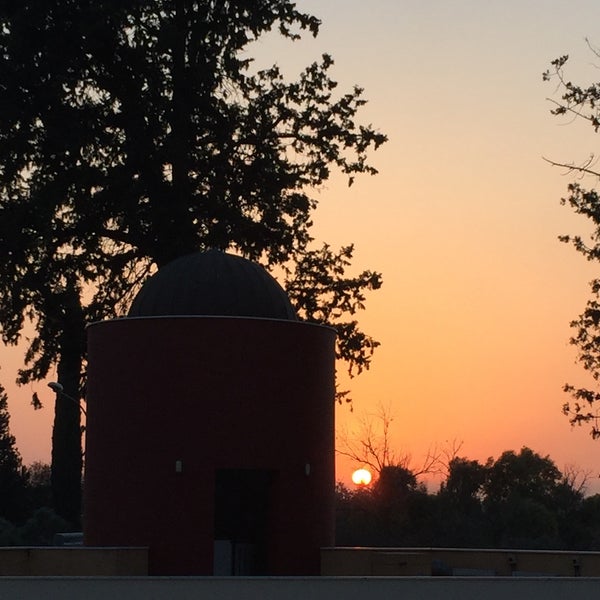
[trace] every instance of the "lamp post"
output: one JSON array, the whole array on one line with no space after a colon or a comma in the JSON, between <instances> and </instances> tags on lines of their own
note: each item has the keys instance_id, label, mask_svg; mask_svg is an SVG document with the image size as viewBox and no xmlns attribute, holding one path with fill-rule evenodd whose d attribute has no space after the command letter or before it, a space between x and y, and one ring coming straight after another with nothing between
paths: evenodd
<instances>
[{"instance_id":1,"label":"lamp post","mask_svg":"<svg viewBox=\"0 0 600 600\"><path fill-rule=\"evenodd\" d=\"M58 382L49 382L47 385L51 390L55 392L57 396L63 397L69 400L77 405L82 413L87 417L87 414L85 409L80 402L65 392L63 386Z\"/></svg>"}]
</instances>

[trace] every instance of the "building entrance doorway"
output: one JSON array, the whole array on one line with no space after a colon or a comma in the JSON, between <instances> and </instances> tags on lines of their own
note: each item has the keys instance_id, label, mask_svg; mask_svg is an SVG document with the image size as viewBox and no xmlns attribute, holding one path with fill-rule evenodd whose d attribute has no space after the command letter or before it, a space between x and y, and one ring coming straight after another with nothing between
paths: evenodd
<instances>
[{"instance_id":1,"label":"building entrance doorway","mask_svg":"<svg viewBox=\"0 0 600 600\"><path fill-rule=\"evenodd\" d=\"M270 496L274 478L272 471L253 469L218 469L216 473L215 487L214 554L214 575L267 575L267 556Z\"/></svg>"}]
</instances>

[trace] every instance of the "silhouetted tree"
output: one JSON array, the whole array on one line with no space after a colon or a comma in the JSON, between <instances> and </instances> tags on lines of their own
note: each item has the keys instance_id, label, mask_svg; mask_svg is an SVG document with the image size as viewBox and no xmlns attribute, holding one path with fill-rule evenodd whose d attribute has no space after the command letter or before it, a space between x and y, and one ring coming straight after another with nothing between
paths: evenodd
<instances>
[{"instance_id":1,"label":"silhouetted tree","mask_svg":"<svg viewBox=\"0 0 600 600\"><path fill-rule=\"evenodd\" d=\"M588 528L583 525L585 511L584 506L585 498L582 489L573 485L573 481L567 476L563 474L561 481L554 490L551 508L556 516L558 531L561 547L567 549L591 549L594 537L593 531L594 527L589 527L588 533L584 535L582 530ZM600 519L600 513L597 518Z\"/></svg>"},{"instance_id":2,"label":"silhouetted tree","mask_svg":"<svg viewBox=\"0 0 600 600\"><path fill-rule=\"evenodd\" d=\"M35 510L28 520L18 530L19 539L18 544L36 546L46 546L53 545L55 536L58 533L67 531L70 525L69 523L55 513L51 508L44 507Z\"/></svg>"},{"instance_id":3,"label":"silhouetted tree","mask_svg":"<svg viewBox=\"0 0 600 600\"><path fill-rule=\"evenodd\" d=\"M14 523L18 522L24 517L25 511L24 503L25 499L24 488L24 483L21 470L22 466L21 458L15 446L15 438L10 432L7 398L4 388L0 385L0 517Z\"/></svg>"},{"instance_id":4,"label":"silhouetted tree","mask_svg":"<svg viewBox=\"0 0 600 600\"><path fill-rule=\"evenodd\" d=\"M376 546L379 542L373 496L369 488L361 488L354 490L350 490L342 484L338 483L335 490L336 498L336 529L335 538L337 546L354 546L358 545L369 546Z\"/></svg>"},{"instance_id":5,"label":"silhouetted tree","mask_svg":"<svg viewBox=\"0 0 600 600\"><path fill-rule=\"evenodd\" d=\"M358 465L369 467L377 479L385 467L400 467L406 471L410 471L417 477L424 474L441 473L445 465L445 459L451 459L460 446L455 444L450 448L439 450L437 445L431 446L419 466L413 466L411 454L406 453L402 454L394 450L391 445L391 428L394 417L389 407L384 405L380 404L376 413L364 416L360 421L360 429L357 434L351 435L347 432L341 433L338 437L336 452L341 455L350 458ZM355 351L364 352L365 345L358 339L354 342Z\"/></svg>"},{"instance_id":6,"label":"silhouetted tree","mask_svg":"<svg viewBox=\"0 0 600 600\"><path fill-rule=\"evenodd\" d=\"M563 530L566 535L565 541L568 548L591 550L600 551L600 494L596 494L582 499L578 511L570 518L569 527Z\"/></svg>"},{"instance_id":7,"label":"silhouetted tree","mask_svg":"<svg viewBox=\"0 0 600 600\"><path fill-rule=\"evenodd\" d=\"M597 183L600 173L595 167L596 158L592 152L588 159L580 163L548 161L555 166L561 167L577 176L577 181L568 184L568 195L560 200L562 204L568 204L576 213L588 218L594 230L587 240L578 235L564 235L560 237L561 241L571 244L590 261L600 260L600 198L595 188L587 186L581 181L585 178ZM555 106L550 112L554 115L582 119L588 122L597 134L600 127L600 83L588 85L580 85L572 82L566 73L568 56L564 55L551 62L552 67L543 74L544 81L551 81L559 86L560 100L552 100ZM597 383L600 377L600 278L594 278L590 283L592 295L584 310L570 325L576 331L570 341L577 348L579 361ZM564 403L563 411L574 425L589 424L591 435L595 439L600 437L600 416L596 408L600 399L600 393L597 389L566 384L563 389L571 395L573 401ZM588 42L588 46L596 58L600 58L600 52Z\"/></svg>"},{"instance_id":8,"label":"silhouetted tree","mask_svg":"<svg viewBox=\"0 0 600 600\"><path fill-rule=\"evenodd\" d=\"M47 464L37 461L26 467L25 473L26 477L26 485L28 500L27 504L30 510L33 510L44 507L52 507L51 466Z\"/></svg>"},{"instance_id":9,"label":"silhouetted tree","mask_svg":"<svg viewBox=\"0 0 600 600\"><path fill-rule=\"evenodd\" d=\"M512 451L504 452L497 460L489 459L485 465L465 458L455 458L450 462L448 475L437 493L429 493L410 471L397 467L385 468L382 477L370 488L352 491L342 486L337 488L337 524L336 543L346 545L464 547L498 547L588 550L600 548L600 503L597 496L586 498L569 473L563 475L548 456L544 457L524 447L519 453Z\"/></svg>"},{"instance_id":10,"label":"silhouetted tree","mask_svg":"<svg viewBox=\"0 0 600 600\"><path fill-rule=\"evenodd\" d=\"M377 526L379 545L387 546L398 545L411 545L426 537L423 516L423 510L426 506L428 500L425 486L419 483L415 474L405 467L389 465L382 468L377 479L374 483L371 491Z\"/></svg>"},{"instance_id":11,"label":"silhouetted tree","mask_svg":"<svg viewBox=\"0 0 600 600\"><path fill-rule=\"evenodd\" d=\"M437 499L437 523L438 544L443 546L466 547L487 547L492 542L489 538L487 524L482 505L483 495L483 488L487 474L487 467L476 461L461 457L455 457L450 461L446 480L441 484Z\"/></svg>"},{"instance_id":12,"label":"silhouetted tree","mask_svg":"<svg viewBox=\"0 0 600 600\"><path fill-rule=\"evenodd\" d=\"M553 495L562 478L561 473L549 456L543 457L524 446L519 453L512 451L506 451L497 459L488 461L487 475L483 488L486 502L502 503L514 496L527 497L544 503L552 502Z\"/></svg>"},{"instance_id":13,"label":"silhouetted tree","mask_svg":"<svg viewBox=\"0 0 600 600\"><path fill-rule=\"evenodd\" d=\"M448 496L455 503L464 506L478 504L482 495L482 489L486 479L486 468L477 461L456 457L450 461L446 480L441 485L440 490L440 494Z\"/></svg>"},{"instance_id":14,"label":"silhouetted tree","mask_svg":"<svg viewBox=\"0 0 600 600\"><path fill-rule=\"evenodd\" d=\"M56 398L52 463L53 495L58 514L74 523L79 519L81 458L78 407L68 397L80 399L85 366L83 323L120 314L150 270L186 253L207 248L229 249L283 271L302 315L339 325L338 356L357 370L367 367L376 342L359 330L357 322L344 316L362 308L364 290L378 288L381 276L368 270L353 278L346 273L352 253L351 245L336 252L325 246L315 251L310 227L317 201L310 191L327 181L333 168L343 172L351 185L356 174L377 172L367 161L367 152L385 142L385 136L354 121L364 101L360 87L336 96L329 55L308 66L295 82L286 81L278 66L254 70L251 57L252 43L274 28L293 41L303 32L317 35L319 19L299 11L290 0L225 0L138 0L126 2L51 0L0 4L0 106L0 251L7 258L0 267L0 319L4 343L18 343L25 319L32 320L37 331L26 354L20 382L43 379L55 363L66 394ZM295 282L313 282L317 307Z\"/></svg>"},{"instance_id":15,"label":"silhouetted tree","mask_svg":"<svg viewBox=\"0 0 600 600\"><path fill-rule=\"evenodd\" d=\"M544 457L525 447L518 454L513 451L506 451L496 461L488 460L486 480L483 486L484 498L484 509L491 524L495 546L533 547L538 548L557 545L558 523L555 508L556 493L562 483L562 475L554 463L548 456Z\"/></svg>"},{"instance_id":16,"label":"silhouetted tree","mask_svg":"<svg viewBox=\"0 0 600 600\"><path fill-rule=\"evenodd\" d=\"M296 258L292 267L287 269L284 287L302 319L307 321L334 326L337 332L336 357L347 365L350 376L361 373L363 369L368 368L373 352L380 343L359 329L356 313L365 308L365 291L379 289L382 283L381 274L367 270L354 277L346 275L346 270L350 267L354 249L353 245L343 247L337 252L331 249L329 245L325 244L317 250L304 250ZM349 402L348 392L338 391L338 400L345 399Z\"/></svg>"}]
</instances>

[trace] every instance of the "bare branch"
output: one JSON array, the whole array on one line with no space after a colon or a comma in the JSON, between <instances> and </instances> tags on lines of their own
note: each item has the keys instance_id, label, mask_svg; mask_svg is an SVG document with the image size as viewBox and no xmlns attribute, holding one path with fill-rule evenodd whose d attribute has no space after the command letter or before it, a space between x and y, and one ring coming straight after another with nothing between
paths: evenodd
<instances>
[{"instance_id":1,"label":"bare branch","mask_svg":"<svg viewBox=\"0 0 600 600\"><path fill-rule=\"evenodd\" d=\"M547 101L555 105L557 107L549 112L555 115L565 115L569 113L573 116L572 120L567 124L573 123L577 118L582 118L593 123L594 123L594 118L590 115L587 114L578 108L564 104L550 98L546 98ZM583 107L583 103L580 103L573 106L579 107Z\"/></svg>"},{"instance_id":2,"label":"bare branch","mask_svg":"<svg viewBox=\"0 0 600 600\"><path fill-rule=\"evenodd\" d=\"M393 413L389 404L380 403L375 413L368 414L362 417L359 422L359 430L357 434L351 434L346 430L338 435L338 446L336 450L337 454L349 458L358 464L372 469L378 476L384 467L401 467L412 472L415 476L446 473L451 459L455 457L462 446L462 442L453 441L450 445L446 444L440 449L436 443L430 446L423 460L418 467L414 467L411 453L394 451L391 445L391 427L394 420Z\"/></svg>"},{"instance_id":3,"label":"bare branch","mask_svg":"<svg viewBox=\"0 0 600 600\"><path fill-rule=\"evenodd\" d=\"M579 173L582 177L586 175L591 175L600 178L600 172L590 168L590 165L597 163L597 159L593 154L583 164L577 165L574 163L563 163L551 160L545 157L541 158L552 166L558 167L566 169L566 174Z\"/></svg>"},{"instance_id":4,"label":"bare branch","mask_svg":"<svg viewBox=\"0 0 600 600\"><path fill-rule=\"evenodd\" d=\"M571 464L566 464L562 472L563 478L563 482L573 491L578 494L585 495L591 474L591 470L583 470L578 466Z\"/></svg>"}]
</instances>

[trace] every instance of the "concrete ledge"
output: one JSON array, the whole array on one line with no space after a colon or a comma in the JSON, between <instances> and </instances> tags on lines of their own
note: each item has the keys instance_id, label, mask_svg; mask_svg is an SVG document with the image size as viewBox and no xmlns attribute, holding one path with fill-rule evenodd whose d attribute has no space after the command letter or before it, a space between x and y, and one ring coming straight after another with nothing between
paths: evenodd
<instances>
[{"instance_id":1,"label":"concrete ledge","mask_svg":"<svg viewBox=\"0 0 600 600\"><path fill-rule=\"evenodd\" d=\"M43 547L0 547L0 576L137 576L148 575L148 548L140 548Z\"/></svg>"},{"instance_id":2,"label":"concrete ledge","mask_svg":"<svg viewBox=\"0 0 600 600\"><path fill-rule=\"evenodd\" d=\"M468 576L477 576L600 577L600 552L570 551L551 551L491 549L413 548L380 548L358 547L353 548L336 547L321 549L321 574L325 576Z\"/></svg>"},{"instance_id":3,"label":"concrete ledge","mask_svg":"<svg viewBox=\"0 0 600 600\"><path fill-rule=\"evenodd\" d=\"M588 600L597 596L600 585L600 578L466 578L456 577L416 578L409 577L391 578L334 578L324 577L302 578L89 578L16 578L0 578L0 597L4 600L37 600L41 597L59 598L65 600L84 598L88 600L113 600L120 597L129 600L237 600L277 600L335 600L354 600L400 598L404 600L504 600L565 600Z\"/></svg>"}]
</instances>

